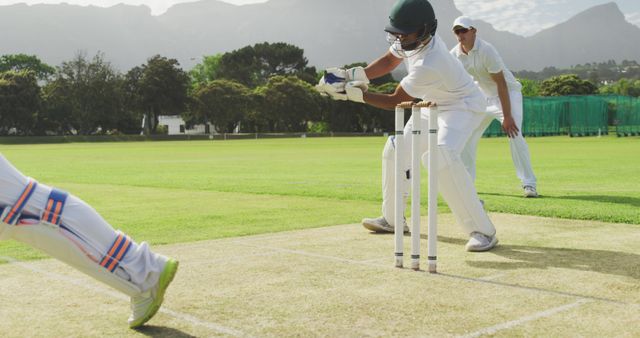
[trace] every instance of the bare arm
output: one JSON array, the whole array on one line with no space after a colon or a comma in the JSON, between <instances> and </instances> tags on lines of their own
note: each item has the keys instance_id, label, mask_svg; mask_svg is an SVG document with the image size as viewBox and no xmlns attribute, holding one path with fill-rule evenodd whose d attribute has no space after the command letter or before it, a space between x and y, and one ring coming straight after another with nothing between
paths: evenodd
<instances>
[{"instance_id":1,"label":"bare arm","mask_svg":"<svg viewBox=\"0 0 640 338\"><path fill-rule=\"evenodd\" d=\"M381 57L369 64L365 69L366 76L370 79L374 79L385 75L389 73L395 69L402 61L402 59L395 57L391 52L387 51L387 53Z\"/></svg>"},{"instance_id":2,"label":"bare arm","mask_svg":"<svg viewBox=\"0 0 640 338\"><path fill-rule=\"evenodd\" d=\"M514 137L518 135L519 130L511 113L511 105L508 88L502 71L498 72L500 73L490 74L492 79L497 85L497 89L499 98L502 108L504 119L502 127L509 137Z\"/></svg>"},{"instance_id":3,"label":"bare arm","mask_svg":"<svg viewBox=\"0 0 640 338\"><path fill-rule=\"evenodd\" d=\"M384 94L365 92L363 95L364 101L368 104L382 109L391 110L395 109L396 105L400 104L402 102L411 101L415 99L405 92L403 88L399 84L394 93L390 94Z\"/></svg>"}]
</instances>

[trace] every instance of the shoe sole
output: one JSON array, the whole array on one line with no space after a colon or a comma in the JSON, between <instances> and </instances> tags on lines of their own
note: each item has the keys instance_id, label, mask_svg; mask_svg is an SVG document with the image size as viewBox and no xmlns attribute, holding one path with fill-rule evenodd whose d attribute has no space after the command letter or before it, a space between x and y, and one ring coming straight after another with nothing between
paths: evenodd
<instances>
[{"instance_id":1,"label":"shoe sole","mask_svg":"<svg viewBox=\"0 0 640 338\"><path fill-rule=\"evenodd\" d=\"M151 319L157 312L163 303L164 297L165 292L169 285L173 280L177 272L179 262L173 259L169 259L166 263L164 268L159 278L159 284L157 293L156 298L152 303L147 312L139 321L130 324L130 328L134 329L139 327L143 325Z\"/></svg>"},{"instance_id":2,"label":"shoe sole","mask_svg":"<svg viewBox=\"0 0 640 338\"><path fill-rule=\"evenodd\" d=\"M396 231L394 230L389 230L387 229L371 223L362 222L363 227L367 229L368 230L378 233L393 233ZM408 233L411 231L405 225L404 232L404 233Z\"/></svg>"},{"instance_id":3,"label":"shoe sole","mask_svg":"<svg viewBox=\"0 0 640 338\"><path fill-rule=\"evenodd\" d=\"M469 252L481 252L488 251L492 249L498 244L498 240L497 237L493 236L492 240L488 245L481 247L466 247L466 250Z\"/></svg>"},{"instance_id":4,"label":"shoe sole","mask_svg":"<svg viewBox=\"0 0 640 338\"><path fill-rule=\"evenodd\" d=\"M375 224L364 222L361 224L367 229L374 232L383 233L389 233L394 231L390 231Z\"/></svg>"}]
</instances>

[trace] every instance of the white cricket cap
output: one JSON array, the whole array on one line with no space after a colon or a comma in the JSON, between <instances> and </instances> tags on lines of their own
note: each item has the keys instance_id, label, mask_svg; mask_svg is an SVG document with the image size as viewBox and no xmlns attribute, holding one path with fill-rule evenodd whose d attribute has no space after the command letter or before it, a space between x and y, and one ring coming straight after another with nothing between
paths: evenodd
<instances>
[{"instance_id":1,"label":"white cricket cap","mask_svg":"<svg viewBox=\"0 0 640 338\"><path fill-rule=\"evenodd\" d=\"M469 29L474 28L473 22L471 18L467 16L461 16L457 18L456 18L453 23L452 29L461 28Z\"/></svg>"}]
</instances>

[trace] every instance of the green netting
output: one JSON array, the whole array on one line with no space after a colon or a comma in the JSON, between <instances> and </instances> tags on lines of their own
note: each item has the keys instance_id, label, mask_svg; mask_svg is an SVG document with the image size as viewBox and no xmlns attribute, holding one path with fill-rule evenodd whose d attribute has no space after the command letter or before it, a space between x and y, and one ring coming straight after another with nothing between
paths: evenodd
<instances>
[{"instance_id":1,"label":"green netting","mask_svg":"<svg viewBox=\"0 0 640 338\"><path fill-rule=\"evenodd\" d=\"M524 116L523 120L522 131L525 136L543 136L558 135L566 133L567 124L567 114L569 106L566 101L555 97L540 97L536 98L524 98Z\"/></svg>"},{"instance_id":2,"label":"green netting","mask_svg":"<svg viewBox=\"0 0 640 338\"><path fill-rule=\"evenodd\" d=\"M505 134L502 129L500 122L497 120L493 120L491 124L487 128L482 136L489 137L504 136Z\"/></svg>"},{"instance_id":3,"label":"green netting","mask_svg":"<svg viewBox=\"0 0 640 338\"><path fill-rule=\"evenodd\" d=\"M640 135L640 98L636 97L620 96L612 96L608 98L609 110L610 114L613 118L612 124L616 126L616 132L618 136L635 136Z\"/></svg>"},{"instance_id":4,"label":"green netting","mask_svg":"<svg viewBox=\"0 0 640 338\"><path fill-rule=\"evenodd\" d=\"M555 135L588 136L608 134L608 125L615 125L618 136L640 135L640 98L621 96L607 96L591 95L589 96L530 97L524 97L524 115L522 131L525 136L544 136ZM494 121L485 131L484 136L488 137L497 136L505 136L498 121Z\"/></svg>"}]
</instances>

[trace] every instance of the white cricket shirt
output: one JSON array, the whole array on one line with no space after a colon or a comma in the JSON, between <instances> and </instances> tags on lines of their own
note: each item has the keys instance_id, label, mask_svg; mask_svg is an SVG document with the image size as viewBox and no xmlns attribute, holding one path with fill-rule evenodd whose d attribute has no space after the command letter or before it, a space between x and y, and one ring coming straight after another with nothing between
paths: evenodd
<instances>
[{"instance_id":1,"label":"white cricket shirt","mask_svg":"<svg viewBox=\"0 0 640 338\"><path fill-rule=\"evenodd\" d=\"M441 111L461 111L484 112L486 108L486 101L472 78L465 70L458 60L450 54L447 48L437 34L421 51L405 59L404 63L407 69L408 75L401 80L400 85L410 96L427 101L435 102ZM392 45L389 51L396 57L401 58Z\"/></svg>"},{"instance_id":2,"label":"white cricket shirt","mask_svg":"<svg viewBox=\"0 0 640 338\"><path fill-rule=\"evenodd\" d=\"M489 75L498 73L502 70L509 91L521 91L522 86L504 64L502 59L495 48L489 43L481 39L476 37L474 46L467 55L462 51L460 42L449 52L454 56L460 60L464 67L478 83L483 93L489 98L498 96L497 85Z\"/></svg>"}]
</instances>

